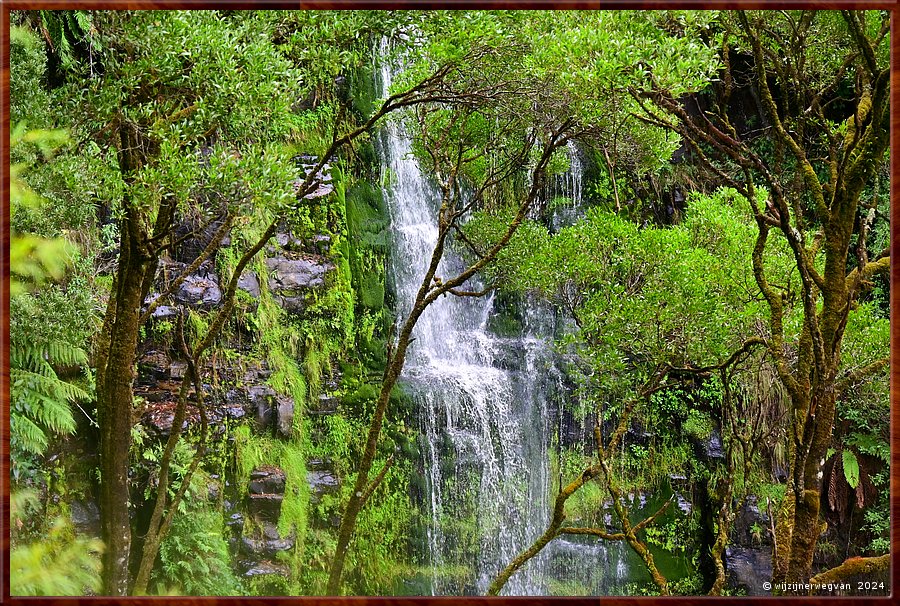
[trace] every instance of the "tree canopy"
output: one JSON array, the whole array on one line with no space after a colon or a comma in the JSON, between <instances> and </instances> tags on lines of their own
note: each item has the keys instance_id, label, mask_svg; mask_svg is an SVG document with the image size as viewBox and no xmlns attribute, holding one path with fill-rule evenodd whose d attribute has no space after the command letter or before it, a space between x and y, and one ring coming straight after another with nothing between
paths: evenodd
<instances>
[{"instance_id":1,"label":"tree canopy","mask_svg":"<svg viewBox=\"0 0 900 606\"><path fill-rule=\"evenodd\" d=\"M424 413L403 373L420 318L444 297L489 300L485 332L501 338L497 317L515 329L529 309L549 304L557 323L546 337L559 370L559 427L540 439L558 448L545 467L559 473L541 534L509 561L492 562L492 595L564 534L623 544L644 568L655 592L728 593L726 547L739 540L738 520L749 502L760 510L755 548L772 549L772 584L842 579L858 570L883 571L887 565L890 448L887 434L889 341L889 11L78 11L13 12L10 40L11 206L10 447L17 504L40 494L48 522L40 524L37 506L18 507L20 535L12 539L25 593L96 591L119 596L172 590L265 593L396 591L392 577L424 575L429 485L421 476ZM413 300L401 302L388 264L398 242L387 206L395 177L383 165L383 132L410 139L410 156L422 172L436 238ZM660 555L677 484L684 477L697 506L690 532L698 580L667 579ZM73 503L95 500L99 539L66 544ZM73 567L72 583L42 588L27 569L38 561ZM276 513L255 509L263 477L282 477ZM649 511L631 496L668 492L674 495ZM179 563L194 549L209 556L197 569ZM576 173L579 195L550 186ZM334 480L331 493L312 494L321 475ZM562 420L580 427L582 438L564 437ZM255 549L266 555L252 566L237 562ZM167 419L166 433L147 432L159 414ZM723 456L696 454L718 439ZM380 91L380 67L390 66L391 84ZM573 210L567 223L553 219L561 204ZM213 581L191 584L204 565ZM251 486L249 495L233 495L237 481Z\"/></svg>"}]
</instances>

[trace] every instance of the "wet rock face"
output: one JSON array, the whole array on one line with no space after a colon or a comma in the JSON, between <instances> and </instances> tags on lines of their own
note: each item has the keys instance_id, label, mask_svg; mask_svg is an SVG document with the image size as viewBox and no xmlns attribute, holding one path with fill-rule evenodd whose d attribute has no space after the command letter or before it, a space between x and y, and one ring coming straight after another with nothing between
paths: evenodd
<instances>
[{"instance_id":1,"label":"wet rock face","mask_svg":"<svg viewBox=\"0 0 900 606\"><path fill-rule=\"evenodd\" d=\"M246 521L240 513L233 514L228 522L229 527L241 535L239 539L239 549L242 556L241 562L247 577L260 575L277 574L288 575L288 570L282 566L271 562L279 553L293 549L296 542L295 532L282 537L277 526L287 481L285 472L279 467L272 465L262 465L251 471L247 488L247 513L250 519Z\"/></svg>"},{"instance_id":2,"label":"wet rock face","mask_svg":"<svg viewBox=\"0 0 900 606\"><path fill-rule=\"evenodd\" d=\"M164 380L170 377L169 369L171 362L169 357L165 352L159 351L152 351L143 355L139 361L138 367L140 374L144 377L154 380Z\"/></svg>"},{"instance_id":3,"label":"wet rock face","mask_svg":"<svg viewBox=\"0 0 900 606\"><path fill-rule=\"evenodd\" d=\"M772 559L771 550L767 548L761 549L747 549L736 547L728 547L725 551L725 564L727 571L728 586L734 589L742 589L750 596L768 596L772 593L763 588L765 583L771 582L772 570Z\"/></svg>"},{"instance_id":4,"label":"wet rock face","mask_svg":"<svg viewBox=\"0 0 900 606\"><path fill-rule=\"evenodd\" d=\"M266 385L255 385L247 389L247 397L251 413L256 415L257 424L259 429L263 431L268 428L271 424L273 413L273 406L272 402L276 394L272 388Z\"/></svg>"},{"instance_id":5,"label":"wet rock face","mask_svg":"<svg viewBox=\"0 0 900 606\"><path fill-rule=\"evenodd\" d=\"M326 459L310 459L307 464L307 482L310 488L310 502L314 504L320 502L322 497L326 494L336 493L340 486L339 479L333 469L332 463Z\"/></svg>"},{"instance_id":6,"label":"wet rock face","mask_svg":"<svg viewBox=\"0 0 900 606\"><path fill-rule=\"evenodd\" d=\"M142 366L143 379L135 389L135 394L146 402L139 412L141 424L149 430L150 434L165 439L170 435L174 421L181 381L187 371L186 363L178 361L172 361L165 370L157 367ZM204 383L203 390L208 430L212 433L223 433L225 429L224 423L228 419L241 419L247 414L241 402L229 398L227 394L224 398L215 393L210 385ZM202 418L194 388L189 388L182 429L201 426ZM155 378L159 375L167 375L172 378L164 380ZM142 358L141 365L145 362Z\"/></svg>"},{"instance_id":7,"label":"wet rock face","mask_svg":"<svg viewBox=\"0 0 900 606\"><path fill-rule=\"evenodd\" d=\"M262 432L270 431L273 426L277 437L287 438L291 437L294 417L294 402L292 397L278 394L270 387L266 385L256 385L246 389L246 397L242 394L240 389L231 390L228 394L228 399L235 403L245 401L252 414L255 414L258 428Z\"/></svg>"},{"instance_id":8,"label":"wet rock face","mask_svg":"<svg viewBox=\"0 0 900 606\"><path fill-rule=\"evenodd\" d=\"M273 465L262 465L251 472L248 488L248 511L251 516L263 522L277 523L280 515L286 481L286 477L284 471Z\"/></svg>"},{"instance_id":9,"label":"wet rock face","mask_svg":"<svg viewBox=\"0 0 900 606\"><path fill-rule=\"evenodd\" d=\"M725 456L724 447L719 429L716 426L711 432L708 438L704 439L692 439L693 450L698 459L704 462L712 462L724 460Z\"/></svg>"},{"instance_id":10,"label":"wet rock face","mask_svg":"<svg viewBox=\"0 0 900 606\"><path fill-rule=\"evenodd\" d=\"M771 536L768 530L770 522L765 503L760 504L755 495L750 495L746 499L737 513L734 520L731 537L734 544L747 547L771 544Z\"/></svg>"},{"instance_id":11,"label":"wet rock face","mask_svg":"<svg viewBox=\"0 0 900 606\"><path fill-rule=\"evenodd\" d=\"M284 438L290 438L292 434L293 421L294 417L294 405L293 398L288 396L277 396L275 408L275 429L278 436Z\"/></svg>"},{"instance_id":12,"label":"wet rock face","mask_svg":"<svg viewBox=\"0 0 900 606\"><path fill-rule=\"evenodd\" d=\"M315 176L315 179L319 184L302 198L309 200L315 200L330 195L333 191L332 179L330 173L330 165L326 163ZM314 171L319 161L315 156L305 155L301 155L296 158L299 166L307 176ZM304 182L305 178L294 181L294 186L299 197L300 193L300 189Z\"/></svg>"},{"instance_id":13,"label":"wet rock face","mask_svg":"<svg viewBox=\"0 0 900 606\"><path fill-rule=\"evenodd\" d=\"M251 472L248 488L249 493L258 495L269 494L283 494L285 489L286 481L286 476L283 470L276 466L270 465L263 465Z\"/></svg>"},{"instance_id":14,"label":"wet rock face","mask_svg":"<svg viewBox=\"0 0 900 606\"><path fill-rule=\"evenodd\" d=\"M244 574L245 577L250 578L262 575L279 575L288 578L290 574L290 570L286 565L274 563L268 560L264 560L259 562L254 563L248 568Z\"/></svg>"},{"instance_id":15,"label":"wet rock face","mask_svg":"<svg viewBox=\"0 0 900 606\"><path fill-rule=\"evenodd\" d=\"M303 240L290 233L283 232L279 232L274 235L274 240L281 249L293 252L303 252L304 244Z\"/></svg>"},{"instance_id":16,"label":"wet rock face","mask_svg":"<svg viewBox=\"0 0 900 606\"><path fill-rule=\"evenodd\" d=\"M206 275L191 275L187 276L174 295L175 300L180 303L206 309L211 309L219 305L222 300L222 292L218 284L218 278L213 272Z\"/></svg>"},{"instance_id":17,"label":"wet rock face","mask_svg":"<svg viewBox=\"0 0 900 606\"><path fill-rule=\"evenodd\" d=\"M714 429L712 432L706 445L706 455L709 460L719 460L724 459L725 455L721 437L718 430Z\"/></svg>"},{"instance_id":18,"label":"wet rock face","mask_svg":"<svg viewBox=\"0 0 900 606\"><path fill-rule=\"evenodd\" d=\"M273 257L265 260L270 277L268 283L269 288L277 302L289 312L298 313L302 312L306 306L306 296L310 290L324 285L327 272L334 267L323 257L312 255L304 255L299 258Z\"/></svg>"},{"instance_id":19,"label":"wet rock face","mask_svg":"<svg viewBox=\"0 0 900 606\"><path fill-rule=\"evenodd\" d=\"M252 536L243 536L241 542L241 547L242 551L245 555L257 558L272 558L276 556L278 552L287 551L293 548L297 539L293 533L286 537L281 537L274 523L265 523L259 533Z\"/></svg>"},{"instance_id":20,"label":"wet rock face","mask_svg":"<svg viewBox=\"0 0 900 606\"><path fill-rule=\"evenodd\" d=\"M77 534L89 536L100 536L101 532L100 521L100 513L96 501L91 499L83 501L75 501L71 503L70 510L71 520Z\"/></svg>"},{"instance_id":21,"label":"wet rock face","mask_svg":"<svg viewBox=\"0 0 900 606\"><path fill-rule=\"evenodd\" d=\"M175 240L184 239L174 248L174 256L177 261L188 265L195 260L209 244L223 224L225 217L217 218L206 224L206 219L201 218L189 219L177 226L174 231ZM220 245L228 246L230 242L230 236L226 233Z\"/></svg>"},{"instance_id":22,"label":"wet rock face","mask_svg":"<svg viewBox=\"0 0 900 606\"><path fill-rule=\"evenodd\" d=\"M237 284L238 288L246 292L256 299L260 298L260 287L258 279L255 273L246 271L239 277Z\"/></svg>"}]
</instances>

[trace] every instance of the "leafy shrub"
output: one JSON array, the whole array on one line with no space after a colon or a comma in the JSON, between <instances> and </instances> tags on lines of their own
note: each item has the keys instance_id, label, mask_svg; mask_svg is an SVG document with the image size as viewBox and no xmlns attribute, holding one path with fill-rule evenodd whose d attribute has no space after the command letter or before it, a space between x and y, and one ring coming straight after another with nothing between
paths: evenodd
<instances>
[{"instance_id":1,"label":"leafy shrub","mask_svg":"<svg viewBox=\"0 0 900 606\"><path fill-rule=\"evenodd\" d=\"M99 590L101 581L100 577L101 563L99 556L103 549L103 544L97 539L74 538L72 526L67 519L60 517L51 522L45 533L32 542L17 544L15 530L11 534L10 569L10 594L20 596L58 596L81 595ZM10 512L13 530L18 527L26 513L37 509L38 501L33 492L21 491L10 496Z\"/></svg>"},{"instance_id":2,"label":"leafy shrub","mask_svg":"<svg viewBox=\"0 0 900 606\"><path fill-rule=\"evenodd\" d=\"M155 574L155 581L167 587L177 588L189 595L243 595L244 591L239 580L232 569L221 514L216 511L200 509L175 517L169 533L160 546L160 565Z\"/></svg>"}]
</instances>

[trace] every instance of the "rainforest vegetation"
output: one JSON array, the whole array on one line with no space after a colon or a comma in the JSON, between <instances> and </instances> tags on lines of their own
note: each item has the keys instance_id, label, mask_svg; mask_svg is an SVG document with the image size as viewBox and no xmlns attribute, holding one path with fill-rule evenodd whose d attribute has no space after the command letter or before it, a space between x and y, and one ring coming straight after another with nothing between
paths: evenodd
<instances>
[{"instance_id":1,"label":"rainforest vegetation","mask_svg":"<svg viewBox=\"0 0 900 606\"><path fill-rule=\"evenodd\" d=\"M12 595L889 595L889 13L885 11L218 11L35 11L10 13L10 580Z\"/></svg>"}]
</instances>

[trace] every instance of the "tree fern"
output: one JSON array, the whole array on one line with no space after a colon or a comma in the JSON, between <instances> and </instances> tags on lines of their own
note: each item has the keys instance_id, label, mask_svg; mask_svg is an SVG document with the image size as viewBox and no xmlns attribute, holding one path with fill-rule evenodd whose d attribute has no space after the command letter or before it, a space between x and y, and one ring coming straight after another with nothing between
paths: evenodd
<instances>
[{"instance_id":1,"label":"tree fern","mask_svg":"<svg viewBox=\"0 0 900 606\"><path fill-rule=\"evenodd\" d=\"M64 67L71 69L74 65L75 59L73 51L73 44L89 36L92 32L93 28L91 16L87 11L72 11L42 10L38 12L40 17L40 28L52 51L58 55Z\"/></svg>"},{"instance_id":2,"label":"tree fern","mask_svg":"<svg viewBox=\"0 0 900 606\"><path fill-rule=\"evenodd\" d=\"M10 348L10 372L11 390L10 429L11 463L14 477L18 477L18 463L25 454L40 455L46 450L50 436L68 435L74 433L76 425L69 403L91 400L90 385L82 386L60 379L54 369L60 367L87 366L87 354L81 349L70 344L57 341L47 342L33 341L29 343L13 342Z\"/></svg>"}]
</instances>

